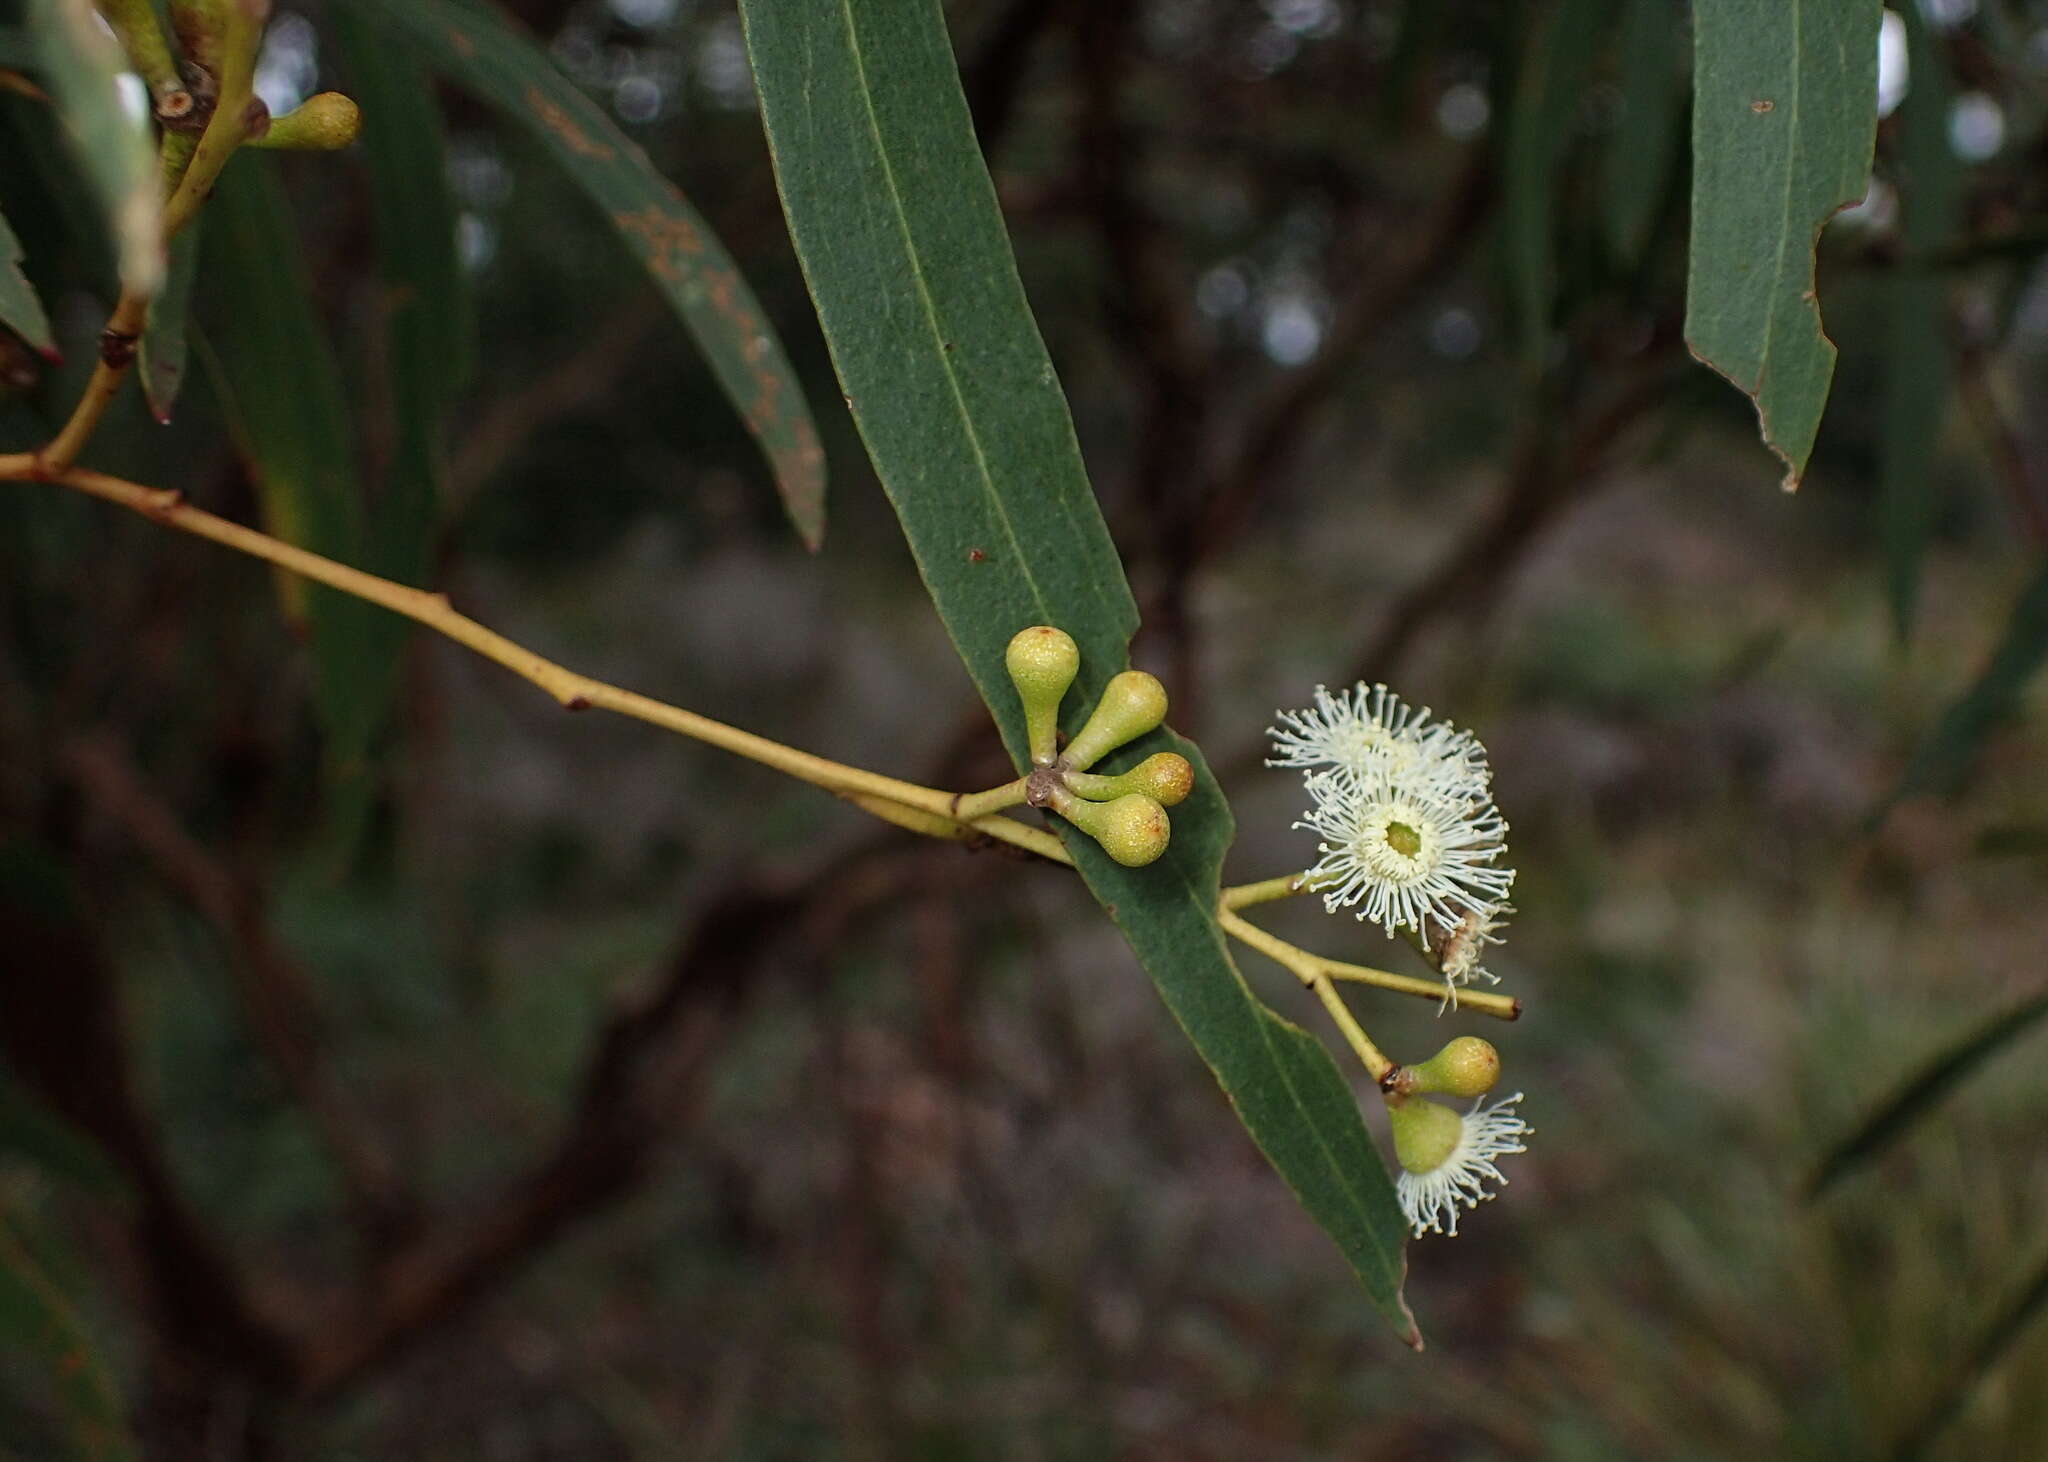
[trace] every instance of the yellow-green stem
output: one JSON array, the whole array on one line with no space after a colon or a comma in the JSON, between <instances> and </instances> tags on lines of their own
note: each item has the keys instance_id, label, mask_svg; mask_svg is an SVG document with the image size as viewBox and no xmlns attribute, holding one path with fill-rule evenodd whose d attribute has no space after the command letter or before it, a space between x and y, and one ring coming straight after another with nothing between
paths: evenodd
<instances>
[{"instance_id":1,"label":"yellow-green stem","mask_svg":"<svg viewBox=\"0 0 2048 1462\"><path fill-rule=\"evenodd\" d=\"M1019 778L1011 782L982 792L957 795L952 816L965 821L972 821L1010 807L1023 804L1026 799L1026 778Z\"/></svg>"},{"instance_id":2,"label":"yellow-green stem","mask_svg":"<svg viewBox=\"0 0 2048 1462\"><path fill-rule=\"evenodd\" d=\"M955 837L959 825L1057 861L1068 861L1053 835L995 815L966 820L953 814L954 794L874 773L817 756L567 669L511 641L453 609L446 597L379 578L189 506L177 492L152 489L101 473L76 468L55 478L45 476L32 455L0 456L0 479L49 481L124 506L162 524L229 547L416 621L531 681L568 710L605 709L653 724L755 761L870 808L875 800L925 815L917 821L894 815L889 819L923 832Z\"/></svg>"},{"instance_id":3,"label":"yellow-green stem","mask_svg":"<svg viewBox=\"0 0 2048 1462\"><path fill-rule=\"evenodd\" d=\"M1445 1002L1448 988L1444 981L1413 978L1370 967L1329 959L1279 938L1234 914L1228 899L1237 890L1226 890L1219 917L1225 930L1292 969L1305 960L1333 980L1367 985L1397 993ZM1452 992L1449 1003L1456 1008L1471 1010L1505 1021L1517 1020L1522 1010L1517 998L1493 993L1461 990ZM1240 931L1250 931L1255 940ZM1279 950L1289 951L1284 959ZM1250 889L1264 885L1245 885Z\"/></svg>"},{"instance_id":4,"label":"yellow-green stem","mask_svg":"<svg viewBox=\"0 0 2048 1462\"><path fill-rule=\"evenodd\" d=\"M1374 1082L1382 1081L1396 1065L1379 1051L1345 1005L1319 958L1254 926L1226 908L1219 909L1219 924L1226 932L1294 972L1318 997Z\"/></svg>"},{"instance_id":5,"label":"yellow-green stem","mask_svg":"<svg viewBox=\"0 0 2048 1462\"><path fill-rule=\"evenodd\" d=\"M1246 884L1226 887L1220 893L1220 907L1226 910L1236 910L1294 896L1304 891L1306 874L1297 873Z\"/></svg>"}]
</instances>

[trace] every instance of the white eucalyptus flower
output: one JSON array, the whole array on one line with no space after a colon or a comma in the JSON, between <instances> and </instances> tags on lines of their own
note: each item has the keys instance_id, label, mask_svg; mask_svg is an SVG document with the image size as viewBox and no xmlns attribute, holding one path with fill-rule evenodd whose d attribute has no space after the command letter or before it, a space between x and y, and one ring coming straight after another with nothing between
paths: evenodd
<instances>
[{"instance_id":1,"label":"white eucalyptus flower","mask_svg":"<svg viewBox=\"0 0 2048 1462\"><path fill-rule=\"evenodd\" d=\"M1494 1159L1527 1151L1522 1139L1534 1131L1512 1110L1523 1097L1519 1092L1489 1107L1482 1098L1464 1115L1436 1102L1413 1098L1390 1108L1397 1154L1402 1170L1396 1182L1397 1199L1415 1237L1431 1232L1455 1236L1461 1208L1472 1208L1496 1195L1487 1186L1507 1184Z\"/></svg>"},{"instance_id":2,"label":"white eucalyptus flower","mask_svg":"<svg viewBox=\"0 0 2048 1462\"><path fill-rule=\"evenodd\" d=\"M1334 695L1324 686L1316 687L1312 709L1277 712L1278 725L1268 728L1275 754L1267 765L1311 770L1327 768L1339 776L1362 782L1384 776L1403 786L1432 786L1461 797L1486 798L1491 775L1483 746L1468 732L1459 731L1446 722L1431 721L1429 707L1413 708L1383 685L1360 684Z\"/></svg>"},{"instance_id":3,"label":"white eucalyptus flower","mask_svg":"<svg viewBox=\"0 0 2048 1462\"><path fill-rule=\"evenodd\" d=\"M1432 924L1455 930L1468 914L1500 910L1514 879L1513 869L1497 866L1508 827L1492 803L1457 795L1430 781L1406 784L1386 776L1361 781L1338 772L1317 772L1305 778L1315 806L1297 825L1318 833L1320 860L1305 873L1305 887L1322 894L1329 912L1358 905L1357 918L1379 924L1389 935L1404 927L1421 933Z\"/></svg>"}]
</instances>

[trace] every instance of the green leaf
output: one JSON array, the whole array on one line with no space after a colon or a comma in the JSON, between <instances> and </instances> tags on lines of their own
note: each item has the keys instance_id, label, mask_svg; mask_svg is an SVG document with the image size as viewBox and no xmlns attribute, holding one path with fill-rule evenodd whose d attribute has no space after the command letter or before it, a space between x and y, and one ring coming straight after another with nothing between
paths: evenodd
<instances>
[{"instance_id":1,"label":"green leaf","mask_svg":"<svg viewBox=\"0 0 2048 1462\"><path fill-rule=\"evenodd\" d=\"M1881 1154L1931 1111L1969 1074L2048 1015L2048 991L1999 1012L1941 1050L1899 1084L1895 1090L1825 1154L1808 1182L1809 1197L1818 1197L1846 1175Z\"/></svg>"},{"instance_id":2,"label":"green leaf","mask_svg":"<svg viewBox=\"0 0 2048 1462\"><path fill-rule=\"evenodd\" d=\"M1893 1453L1894 1462L1916 1462L1960 1411L1983 1378L1995 1368L2048 1301L2048 1242L2044 1242L2007 1291L2004 1299L1983 1326L1974 1342L1958 1356L1914 1423L1902 1435Z\"/></svg>"},{"instance_id":3,"label":"green leaf","mask_svg":"<svg viewBox=\"0 0 2048 1462\"><path fill-rule=\"evenodd\" d=\"M1559 6L1532 19L1511 111L1505 148L1504 216L1526 360L1540 364L1549 340L1557 287L1555 257L1557 171L1569 148L1600 42L1611 20L1615 0L1563 0Z\"/></svg>"},{"instance_id":4,"label":"green leaf","mask_svg":"<svg viewBox=\"0 0 2048 1462\"><path fill-rule=\"evenodd\" d=\"M358 152L369 175L390 403L395 418L392 453L366 534L367 564L386 576L417 584L424 580L445 470L447 419L468 373L472 355L470 296L456 247L457 209L449 188L441 120L427 73L409 54L380 42L380 34L355 11L335 7L326 16L364 120Z\"/></svg>"},{"instance_id":5,"label":"green leaf","mask_svg":"<svg viewBox=\"0 0 2048 1462\"><path fill-rule=\"evenodd\" d=\"M1082 676L1068 702L1068 727L1077 727L1110 675L1124 666L1137 612L1081 463L1070 416L1025 298L971 124L937 0L743 0L742 17L783 203L841 384L939 613L1020 766L1027 755L1021 713L1003 667L1003 649L1015 631L1039 622L1065 628L1082 647ZM1222 856L1235 831L1226 803L1194 746L1160 732L1125 753L1124 762L1171 745L1197 767L1196 794L1173 811L1174 841L1161 861L1139 870L1117 867L1087 838L1066 838L1084 880L1113 917L1256 1141L1343 1252L1377 1304L1410 1343L1421 1343L1401 1296L1405 1226L1353 1094L1324 1045L1263 1007L1232 963L1214 918Z\"/></svg>"},{"instance_id":6,"label":"green leaf","mask_svg":"<svg viewBox=\"0 0 2048 1462\"><path fill-rule=\"evenodd\" d=\"M161 242L159 177L147 127L123 107L116 78L127 66L118 45L101 24L89 0L34 0L30 14L47 88L64 123L74 157L100 200L110 235L115 239L122 286L141 297L153 294L162 281L165 266Z\"/></svg>"},{"instance_id":7,"label":"green leaf","mask_svg":"<svg viewBox=\"0 0 2048 1462\"><path fill-rule=\"evenodd\" d=\"M2015 607L2000 642L1982 674L1946 711L1934 730L1910 760L1898 786L1879 809L1879 815L1904 798L1926 791L1950 791L1975 759L1986 736L2016 711L2023 687L2048 655L2048 562L2044 564Z\"/></svg>"},{"instance_id":8,"label":"green leaf","mask_svg":"<svg viewBox=\"0 0 2048 1462\"><path fill-rule=\"evenodd\" d=\"M785 509L807 546L818 548L824 533L824 458L805 399L775 332L727 252L685 198L587 96L557 70L538 46L483 0L367 0L365 10L396 39L417 48L434 67L529 131L595 203L696 339L721 386L770 461Z\"/></svg>"},{"instance_id":9,"label":"green leaf","mask_svg":"<svg viewBox=\"0 0 2048 1462\"><path fill-rule=\"evenodd\" d=\"M25 254L4 215L0 213L0 323L21 337L25 342L48 358L55 359L57 354L47 315L33 287L19 267Z\"/></svg>"},{"instance_id":10,"label":"green leaf","mask_svg":"<svg viewBox=\"0 0 2048 1462\"><path fill-rule=\"evenodd\" d=\"M224 170L209 204L200 299L207 327L200 344L235 441L257 482L265 531L344 563L361 564L364 539L354 433L339 369L314 302L290 205L274 174L275 157L246 151ZM315 702L328 737L330 766L344 824L353 820L371 747L389 712L406 622L361 601L290 576L279 575L287 612L306 625L315 671Z\"/></svg>"},{"instance_id":11,"label":"green leaf","mask_svg":"<svg viewBox=\"0 0 2048 1462\"><path fill-rule=\"evenodd\" d=\"M190 304L196 273L204 213L196 214L169 244L167 271L163 288L151 299L137 355L142 384L150 408L157 421L168 424L184 379L188 356L188 331Z\"/></svg>"},{"instance_id":12,"label":"green leaf","mask_svg":"<svg viewBox=\"0 0 2048 1462\"><path fill-rule=\"evenodd\" d=\"M1620 104L1615 126L1607 139L1602 180L1603 215L1609 245L1618 261L1631 267L1642 261L1670 182L1687 90L1680 63L1684 12L1674 0L1626 0L1620 39Z\"/></svg>"},{"instance_id":13,"label":"green leaf","mask_svg":"<svg viewBox=\"0 0 2048 1462\"><path fill-rule=\"evenodd\" d=\"M1896 271L1891 283L1880 446L1880 501L1890 603L1896 635L1902 644L1909 636L1916 605L1920 564L1936 516L1932 471L1952 379L1946 279L1938 272L1912 266ZM1964 201L1964 173L1948 137L1952 89L1945 61L1916 5L1901 6L1907 35L1910 87L1898 111L1901 235L1910 264L1918 265L1948 243L1960 220Z\"/></svg>"},{"instance_id":14,"label":"green leaf","mask_svg":"<svg viewBox=\"0 0 2048 1462\"><path fill-rule=\"evenodd\" d=\"M0 1341L39 1362L45 1373L49 1399L64 1419L75 1457L93 1462L121 1462L139 1455L120 1401L101 1356L73 1306L16 1232L12 1216L0 1215Z\"/></svg>"},{"instance_id":15,"label":"green leaf","mask_svg":"<svg viewBox=\"0 0 2048 1462\"><path fill-rule=\"evenodd\" d=\"M1827 219L1864 196L1874 148L1879 0L1696 0L1692 228L1685 334L1692 353L1753 399L1765 442L1785 463L1784 487L1795 488L1805 469L1827 397L1836 351L1823 332L1815 290L1814 249Z\"/></svg>"}]
</instances>

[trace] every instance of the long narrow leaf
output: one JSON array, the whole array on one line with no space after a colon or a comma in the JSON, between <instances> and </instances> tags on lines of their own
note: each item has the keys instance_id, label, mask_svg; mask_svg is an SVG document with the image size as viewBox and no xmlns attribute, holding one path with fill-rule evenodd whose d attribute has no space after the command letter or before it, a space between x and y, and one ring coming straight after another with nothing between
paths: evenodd
<instances>
[{"instance_id":1,"label":"long narrow leaf","mask_svg":"<svg viewBox=\"0 0 2048 1462\"><path fill-rule=\"evenodd\" d=\"M1937 271L1916 267L1900 271L1890 286L1889 348L1885 358L1884 401L1880 446L1880 500L1894 630L1901 643L1908 637L1916 605L1920 564L1936 513L1932 471L1951 382L1946 277ZM1909 42L1910 87L1900 107L1902 237L1909 259L1919 264L1948 242L1958 222L1963 201L1963 170L1949 139L1951 87L1945 60L1916 4L1901 7Z\"/></svg>"},{"instance_id":2,"label":"long narrow leaf","mask_svg":"<svg viewBox=\"0 0 2048 1462\"><path fill-rule=\"evenodd\" d=\"M37 41L46 85L64 122L74 159L99 199L110 235L116 239L121 282L126 289L145 297L156 292L164 275L158 175L154 153L145 125L124 108L115 78L127 66L119 47L100 22L89 0L36 0L31 9L32 33Z\"/></svg>"},{"instance_id":3,"label":"long narrow leaf","mask_svg":"<svg viewBox=\"0 0 2048 1462\"><path fill-rule=\"evenodd\" d=\"M725 392L772 466L785 508L803 540L815 550L824 533L824 459L806 402L777 336L728 254L696 211L598 107L551 63L541 48L483 0L365 0L364 9L399 43L416 47L434 67L529 131L595 203L695 338Z\"/></svg>"},{"instance_id":4,"label":"long narrow leaf","mask_svg":"<svg viewBox=\"0 0 2048 1462\"><path fill-rule=\"evenodd\" d=\"M1804 472L1830 387L1836 351L1823 332L1816 293L1814 251L1821 229L1834 213L1862 197L1870 172L1875 137L1876 59L1881 0L1695 0L1692 229L1685 336L1692 353L1753 399L1765 442L1785 463L1784 487L1795 488Z\"/></svg>"},{"instance_id":5,"label":"long narrow leaf","mask_svg":"<svg viewBox=\"0 0 2048 1462\"><path fill-rule=\"evenodd\" d=\"M1081 644L1084 666L1068 719L1077 725L1110 674L1123 667L1137 614L1082 465L1067 408L1026 301L972 128L937 0L743 0L742 16L783 202L843 389L940 614L1020 765L1026 753L1020 714L1002 664L1011 634L1034 622L1060 625ZM1197 765L1197 793L1174 811L1174 843L1160 862L1138 870L1117 867L1084 837L1067 839L1087 884L1112 915L1255 1139L1338 1246L1403 1337L1420 1344L1402 1298L1404 1228L1387 1174L1365 1130L1353 1094L1322 1044L1262 1006L1231 962L1214 918L1221 860L1234 828L1222 795L1192 745L1160 734L1131 753L1173 745Z\"/></svg>"},{"instance_id":6,"label":"long narrow leaf","mask_svg":"<svg viewBox=\"0 0 2048 1462\"><path fill-rule=\"evenodd\" d=\"M1688 89L1679 65L1683 44L1683 10L1677 0L1627 0L1618 49L1620 64L1620 111L1603 156L1602 202L1609 247L1624 266L1640 263L1670 183Z\"/></svg>"},{"instance_id":7,"label":"long narrow leaf","mask_svg":"<svg viewBox=\"0 0 2048 1462\"><path fill-rule=\"evenodd\" d=\"M1846 1175L1881 1154L1938 1105L1958 1083L2048 1015L2048 993L2040 994L1998 1013L1926 1062L1826 1153L1808 1183L1809 1196L1818 1197Z\"/></svg>"},{"instance_id":8,"label":"long narrow leaf","mask_svg":"<svg viewBox=\"0 0 2048 1462\"><path fill-rule=\"evenodd\" d=\"M1957 1359L1912 1426L1903 1433L1893 1453L1895 1462L1917 1462L1968 1400L1975 1388L1999 1363L2048 1302L2048 1243L2044 1243L1980 1332L1976 1340Z\"/></svg>"},{"instance_id":9,"label":"long narrow leaf","mask_svg":"<svg viewBox=\"0 0 2048 1462\"><path fill-rule=\"evenodd\" d=\"M84 1462L125 1462L138 1454L123 1413L121 1402L95 1344L69 1301L13 1229L13 1218L0 1214L0 1342L33 1358L44 1374L49 1397L64 1421L73 1456Z\"/></svg>"},{"instance_id":10,"label":"long narrow leaf","mask_svg":"<svg viewBox=\"0 0 2048 1462\"><path fill-rule=\"evenodd\" d=\"M365 532L367 561L383 574L417 584L426 570L445 465L445 433L448 417L471 364L471 322L468 291L457 249L455 204L448 185L441 122L426 71L411 56L388 44L357 12L337 7L326 16L365 119L358 151L368 169L393 421L393 451Z\"/></svg>"},{"instance_id":11,"label":"long narrow leaf","mask_svg":"<svg viewBox=\"0 0 2048 1462\"><path fill-rule=\"evenodd\" d=\"M0 325L12 330L33 348L52 359L56 351L47 315L34 289L20 268L23 252L19 242L4 216L0 214Z\"/></svg>"},{"instance_id":12,"label":"long narrow leaf","mask_svg":"<svg viewBox=\"0 0 2048 1462\"><path fill-rule=\"evenodd\" d=\"M204 214L195 216L169 244L166 279L162 288L150 301L138 359L142 384L150 409L159 422L168 422L183 384L189 353L188 330L191 298L196 276Z\"/></svg>"},{"instance_id":13,"label":"long narrow leaf","mask_svg":"<svg viewBox=\"0 0 2048 1462\"><path fill-rule=\"evenodd\" d=\"M314 302L290 205L274 175L271 156L239 156L224 172L209 203L201 285L207 345L232 433L257 482L267 532L345 562L361 563L364 537L353 429L340 373ZM337 790L354 789L390 707L406 622L350 597L293 579L281 580L289 611L306 624L315 667L315 699L326 734ZM350 821L351 804L338 809Z\"/></svg>"},{"instance_id":14,"label":"long narrow leaf","mask_svg":"<svg viewBox=\"0 0 2048 1462\"><path fill-rule=\"evenodd\" d=\"M1911 758L1898 786L1884 804L1885 809L1918 792L1950 790L1974 761L1987 735L2014 712L2025 685L2048 655L2048 562L2044 565L2017 604L1999 643L1981 676L1946 711L1932 733Z\"/></svg>"}]
</instances>

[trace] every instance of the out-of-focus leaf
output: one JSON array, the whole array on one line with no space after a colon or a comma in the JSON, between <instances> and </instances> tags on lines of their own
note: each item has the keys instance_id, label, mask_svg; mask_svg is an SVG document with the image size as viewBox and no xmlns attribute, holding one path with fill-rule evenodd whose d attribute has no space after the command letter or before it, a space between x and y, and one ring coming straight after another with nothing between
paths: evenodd
<instances>
[{"instance_id":1,"label":"out-of-focus leaf","mask_svg":"<svg viewBox=\"0 0 2048 1462\"><path fill-rule=\"evenodd\" d=\"M844 392L944 623L1020 765L1027 756L1020 711L1003 667L1003 647L1017 630L1039 622L1064 627L1082 646L1082 670L1068 719L1077 726L1112 672L1123 668L1137 612L1082 466L1067 407L1022 290L935 0L744 0L741 14L785 209ZM1173 845L1157 864L1121 869L1084 837L1066 839L1084 878L1119 926L1257 1142L1344 1253L1374 1299L1405 1338L1420 1343L1402 1298L1404 1222L1351 1090L1322 1044L1262 1006L1231 961L1214 918L1222 855L1235 830L1222 795L1193 745L1159 732L1126 755L1172 745L1196 765L1196 793L1173 811Z\"/></svg>"},{"instance_id":2,"label":"out-of-focus leaf","mask_svg":"<svg viewBox=\"0 0 2048 1462\"><path fill-rule=\"evenodd\" d=\"M2048 1015L2048 993L2041 993L1993 1016L1921 1065L1825 1154L1808 1183L1809 1196L1817 1197L1850 1172L1879 1155L1933 1109L1963 1078Z\"/></svg>"},{"instance_id":3,"label":"out-of-focus leaf","mask_svg":"<svg viewBox=\"0 0 2048 1462\"><path fill-rule=\"evenodd\" d=\"M1889 594L1895 631L1901 643L1909 636L1916 603L1921 560L1935 515L1933 468L1952 376L1948 333L1947 282L1939 273L1914 267L1897 271L1892 279L1880 449L1880 492ZM1960 218L1964 195L1962 167L1949 141L1950 84L1945 59L1915 4L1900 7L1907 33L1910 86L1896 116L1901 138L1898 179L1902 238L1910 262L1917 264L1949 241Z\"/></svg>"},{"instance_id":4,"label":"out-of-focus leaf","mask_svg":"<svg viewBox=\"0 0 2048 1462\"><path fill-rule=\"evenodd\" d=\"M2048 655L2048 563L2044 565L2020 599L1989 662L1974 684L1948 708L1935 728L1911 759L1898 786L1880 809L1880 813L1904 798L1926 791L1948 791L1973 762L1987 734L2013 713L2026 683Z\"/></svg>"},{"instance_id":5,"label":"out-of-focus leaf","mask_svg":"<svg viewBox=\"0 0 2048 1462\"><path fill-rule=\"evenodd\" d=\"M1828 218L1863 195L1869 178L1875 133L1877 39L1881 0L1695 0L1692 225L1685 336L1693 355L1726 377L1756 404L1764 441L1785 463L1784 487L1793 489L1803 474L1827 398L1836 352L1823 331L1815 290L1815 245Z\"/></svg>"},{"instance_id":6,"label":"out-of-focus leaf","mask_svg":"<svg viewBox=\"0 0 2048 1462\"><path fill-rule=\"evenodd\" d=\"M1555 9L1534 11L1509 121L1506 143L1503 206L1526 360L1540 363L1548 341L1556 295L1555 245L1557 170L1569 146L1598 48L1612 18L1615 0L1564 0Z\"/></svg>"},{"instance_id":7,"label":"out-of-focus leaf","mask_svg":"<svg viewBox=\"0 0 2048 1462\"><path fill-rule=\"evenodd\" d=\"M102 26L89 0L33 0L30 13L46 86L67 129L74 157L101 201L109 231L116 240L122 286L141 297L153 294L162 282L165 265L161 237L159 176L146 124L124 107L116 78L127 67L118 45Z\"/></svg>"},{"instance_id":8,"label":"out-of-focus leaf","mask_svg":"<svg viewBox=\"0 0 2048 1462\"><path fill-rule=\"evenodd\" d=\"M2011 824L1986 828L1974 840L1972 850L1976 855L1986 857L2015 857L2048 856L2048 824Z\"/></svg>"},{"instance_id":9,"label":"out-of-focus leaf","mask_svg":"<svg viewBox=\"0 0 2048 1462\"><path fill-rule=\"evenodd\" d=\"M199 242L204 214L196 214L169 244L167 270L162 289L150 300L143 337L138 348L138 363L144 392L153 415L160 422L168 423L184 379L188 358L188 327L191 298L200 250Z\"/></svg>"},{"instance_id":10,"label":"out-of-focus leaf","mask_svg":"<svg viewBox=\"0 0 2048 1462\"><path fill-rule=\"evenodd\" d=\"M32 1163L47 1173L102 1196L118 1193L122 1187L118 1175L91 1142L28 1095L4 1070L0 1070L0 1155L12 1154Z\"/></svg>"},{"instance_id":11,"label":"out-of-focus leaf","mask_svg":"<svg viewBox=\"0 0 2048 1462\"><path fill-rule=\"evenodd\" d=\"M48 358L55 359L57 354L48 319L39 297L19 266L24 256L20 245L4 215L0 213L0 324L12 330L33 348Z\"/></svg>"},{"instance_id":12,"label":"out-of-focus leaf","mask_svg":"<svg viewBox=\"0 0 2048 1462\"><path fill-rule=\"evenodd\" d=\"M824 526L824 458L807 405L777 335L728 254L686 199L588 97L558 71L539 47L484 0L367 0L364 8L393 39L417 48L432 65L530 131L599 207L695 338L726 395L760 445L774 472L783 503L804 542L815 550L822 541Z\"/></svg>"},{"instance_id":13,"label":"out-of-focus leaf","mask_svg":"<svg viewBox=\"0 0 2048 1462\"><path fill-rule=\"evenodd\" d=\"M66 1425L72 1456L90 1462L121 1462L139 1455L125 1419L122 1405L101 1356L73 1306L23 1242L10 1215L0 1214L0 1343L31 1358L44 1372L50 1398Z\"/></svg>"},{"instance_id":14,"label":"out-of-focus leaf","mask_svg":"<svg viewBox=\"0 0 2048 1462\"><path fill-rule=\"evenodd\" d=\"M1973 1342L1958 1358L1921 1412L1917 1421L1903 1433L1893 1453L1894 1462L1916 1462L1967 1402L1977 1385L1994 1369L2048 1301L2048 1242L2044 1242L2008 1289L2004 1299Z\"/></svg>"},{"instance_id":15,"label":"out-of-focus leaf","mask_svg":"<svg viewBox=\"0 0 2048 1462\"><path fill-rule=\"evenodd\" d=\"M1620 103L1616 123L1606 143L1602 183L1603 216L1610 248L1619 262L1631 266L1641 262L1669 182L1687 95L1686 80L1680 67L1684 12L1677 0L1626 0L1619 45Z\"/></svg>"},{"instance_id":16,"label":"out-of-focus leaf","mask_svg":"<svg viewBox=\"0 0 2048 1462\"><path fill-rule=\"evenodd\" d=\"M257 481L266 531L346 563L360 563L364 539L353 431L338 366L313 301L291 208L272 170L271 155L244 153L225 168L208 205L200 302L205 328L201 341L235 441ZM329 740L330 765L344 823L349 822L371 746L389 712L406 623L360 601L299 579L279 576L288 611L306 625L314 662L316 704Z\"/></svg>"},{"instance_id":17,"label":"out-of-focus leaf","mask_svg":"<svg viewBox=\"0 0 2048 1462\"><path fill-rule=\"evenodd\" d=\"M337 7L326 18L364 117L359 149L369 176L394 429L392 454L365 535L369 565L388 576L418 584L426 571L445 464L445 430L449 412L468 372L471 357L470 296L457 252L455 203L449 190L440 116L426 71L409 53L391 45L355 11Z\"/></svg>"}]
</instances>

